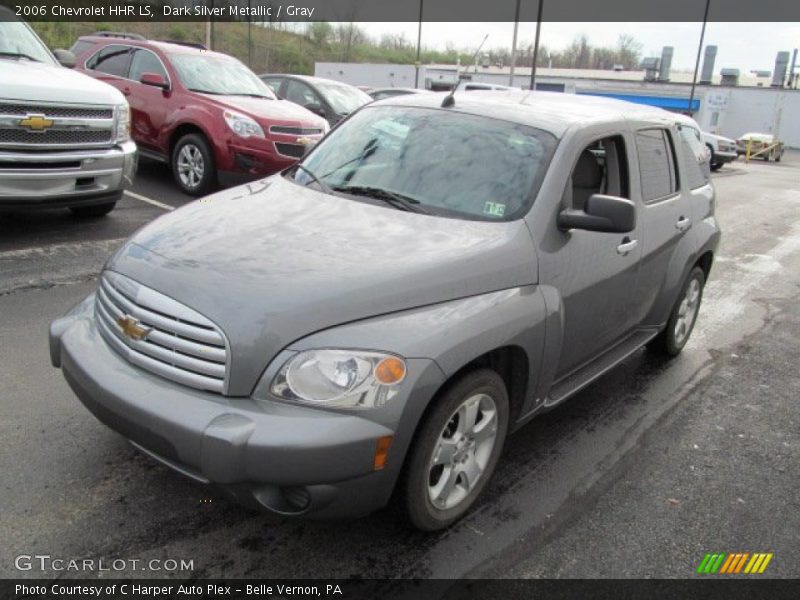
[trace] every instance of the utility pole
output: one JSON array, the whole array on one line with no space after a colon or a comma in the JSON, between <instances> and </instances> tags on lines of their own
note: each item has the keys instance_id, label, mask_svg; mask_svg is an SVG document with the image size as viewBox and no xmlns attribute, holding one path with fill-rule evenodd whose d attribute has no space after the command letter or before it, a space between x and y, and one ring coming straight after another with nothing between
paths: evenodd
<instances>
[{"instance_id":1,"label":"utility pole","mask_svg":"<svg viewBox=\"0 0 800 600\"><path fill-rule=\"evenodd\" d=\"M706 0L705 10L699 43L696 57L696 61L692 83L688 109L687 111L690 117L693 111L692 110L694 98L701 53L704 40L705 29L707 23L710 5L710 0Z\"/></svg>"},{"instance_id":2,"label":"utility pole","mask_svg":"<svg viewBox=\"0 0 800 600\"><path fill-rule=\"evenodd\" d=\"M538 53L543 9L544 0L539 0L537 16L537 22L534 46L530 84L530 90L535 90L535 81L537 65Z\"/></svg>"},{"instance_id":3,"label":"utility pole","mask_svg":"<svg viewBox=\"0 0 800 600\"><path fill-rule=\"evenodd\" d=\"M248 0L248 63L248 67L252 69L252 15L251 0Z\"/></svg>"},{"instance_id":4,"label":"utility pole","mask_svg":"<svg viewBox=\"0 0 800 600\"><path fill-rule=\"evenodd\" d=\"M418 37L417 44L416 54L415 73L415 88L419 88L419 75L421 55L421 37L422 29L423 7L423 0L420 0L419 5Z\"/></svg>"},{"instance_id":5,"label":"utility pole","mask_svg":"<svg viewBox=\"0 0 800 600\"><path fill-rule=\"evenodd\" d=\"M514 25L511 54L511 60L509 80L509 86L513 86L515 68L517 43L520 10L521 0L517 0L516 5Z\"/></svg>"}]
</instances>

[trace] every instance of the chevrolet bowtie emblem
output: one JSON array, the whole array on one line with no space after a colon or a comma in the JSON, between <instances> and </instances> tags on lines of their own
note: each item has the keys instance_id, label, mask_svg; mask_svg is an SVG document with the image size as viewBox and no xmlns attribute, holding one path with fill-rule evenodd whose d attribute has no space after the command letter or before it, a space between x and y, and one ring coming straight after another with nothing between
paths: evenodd
<instances>
[{"instance_id":1,"label":"chevrolet bowtie emblem","mask_svg":"<svg viewBox=\"0 0 800 600\"><path fill-rule=\"evenodd\" d=\"M144 340L152 329L141 326L137 319L128 315L125 315L116 319L117 324L125 335L133 340L140 341Z\"/></svg>"},{"instance_id":2,"label":"chevrolet bowtie emblem","mask_svg":"<svg viewBox=\"0 0 800 600\"><path fill-rule=\"evenodd\" d=\"M45 117L44 115L27 115L26 118L19 121L19 126L27 128L33 131L44 131L54 125L54 121Z\"/></svg>"},{"instance_id":3,"label":"chevrolet bowtie emblem","mask_svg":"<svg viewBox=\"0 0 800 600\"><path fill-rule=\"evenodd\" d=\"M308 137L301 137L297 138L296 143L302 145L309 145L313 144L317 141L313 139Z\"/></svg>"}]
</instances>

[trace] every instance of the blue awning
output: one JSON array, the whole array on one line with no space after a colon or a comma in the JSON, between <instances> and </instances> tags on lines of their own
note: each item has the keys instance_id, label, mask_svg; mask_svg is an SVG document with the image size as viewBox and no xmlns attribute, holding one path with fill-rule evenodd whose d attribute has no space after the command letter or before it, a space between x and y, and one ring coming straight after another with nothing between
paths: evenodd
<instances>
[{"instance_id":1,"label":"blue awning","mask_svg":"<svg viewBox=\"0 0 800 600\"><path fill-rule=\"evenodd\" d=\"M618 99L634 103L657 107L669 110L680 111L685 111L689 109L689 97L684 98L671 96L666 97L660 96L639 95L616 93L588 92L576 92L581 95L590 95ZM696 98L692 100L691 111L695 112L699 109L700 103L699 99Z\"/></svg>"}]
</instances>

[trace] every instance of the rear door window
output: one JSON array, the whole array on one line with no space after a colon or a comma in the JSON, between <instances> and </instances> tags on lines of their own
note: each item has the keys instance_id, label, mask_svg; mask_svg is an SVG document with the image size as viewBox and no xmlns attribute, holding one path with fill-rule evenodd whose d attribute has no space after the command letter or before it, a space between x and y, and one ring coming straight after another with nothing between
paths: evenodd
<instances>
[{"instance_id":1,"label":"rear door window","mask_svg":"<svg viewBox=\"0 0 800 600\"><path fill-rule=\"evenodd\" d=\"M132 47L120 45L109 45L102 49L87 62L88 69L120 77L128 78L128 72L131 56Z\"/></svg>"},{"instance_id":2,"label":"rear door window","mask_svg":"<svg viewBox=\"0 0 800 600\"><path fill-rule=\"evenodd\" d=\"M677 192L678 184L676 167L672 147L671 138L665 129L656 128L641 130L636 133L636 141L643 201L649 202L673 195Z\"/></svg>"}]
</instances>

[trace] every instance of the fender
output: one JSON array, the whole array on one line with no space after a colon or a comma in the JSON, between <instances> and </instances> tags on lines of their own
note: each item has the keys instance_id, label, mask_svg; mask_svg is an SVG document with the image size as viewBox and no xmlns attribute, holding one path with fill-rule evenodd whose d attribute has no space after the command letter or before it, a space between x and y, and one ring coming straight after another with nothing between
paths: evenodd
<instances>
[{"instance_id":1,"label":"fender","mask_svg":"<svg viewBox=\"0 0 800 600\"><path fill-rule=\"evenodd\" d=\"M543 294L538 285L527 285L380 316L327 329L292 343L286 350L296 352L317 348L338 347L378 350L396 353L406 358L410 364L426 361L430 366L422 364L426 393L413 395L396 413L388 404L384 409L360 415L387 425L396 432L392 452L397 452L404 459L394 464L402 465L420 420L440 386L467 364L490 351L509 346L520 347L528 357L528 378L525 399L520 415L529 412L533 393L539 386L539 367L542 361L548 312ZM399 465L397 473L386 473L387 477L395 478L399 473Z\"/></svg>"}]
</instances>

